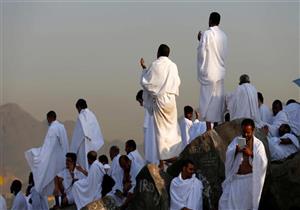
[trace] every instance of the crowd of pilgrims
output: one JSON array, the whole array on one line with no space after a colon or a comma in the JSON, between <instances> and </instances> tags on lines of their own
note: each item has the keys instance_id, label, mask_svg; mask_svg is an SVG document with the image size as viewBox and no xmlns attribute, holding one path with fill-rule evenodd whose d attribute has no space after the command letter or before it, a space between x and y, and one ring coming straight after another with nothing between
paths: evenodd
<instances>
[{"instance_id":1,"label":"crowd of pilgrims","mask_svg":"<svg viewBox=\"0 0 300 210\"><path fill-rule=\"evenodd\" d=\"M254 136L255 127L261 128L267 137L271 160L280 160L285 158L299 150L300 121L300 105L296 100L290 99L284 106L280 100L275 100L272 104L272 110L265 104L263 96L250 82L250 77L245 74L241 75L236 90L229 94L224 94L225 59L227 40L225 33L219 28L220 16L217 12L212 12L209 18L209 29L204 32L198 34L199 45L198 50L198 78L201 86L199 113L190 106L184 106L184 116L178 122L175 96L179 94L180 81L176 64L168 58L170 51L169 47L164 44L159 46L156 60L147 68L143 59L139 60L142 68L141 81L142 90L138 91L136 99L144 109L144 158L139 152L135 141L131 139L125 142L125 155L117 145L111 146L109 153L111 164L106 155L100 155L97 159L97 151L103 146L104 142L101 130L95 114L89 110L85 99L79 99L76 104L79 115L73 133L71 144L69 146L65 126L56 119L56 113L52 111L47 112L47 119L49 126L43 145L39 148L33 148L25 152L25 157L31 169L26 195L22 194L22 183L18 180L14 180L11 185L11 191L15 196L12 206L12 210L49 209L47 197L51 195L55 196L55 204L52 209L62 208L74 204L80 209L88 204L105 196L110 196L121 209L126 209L133 198L136 184L136 177L141 169L147 164L155 164L162 170L166 170L169 164L175 161L180 153L193 139L220 124L234 119L245 118L241 124L241 136L235 137L227 147L225 165L225 179L222 184L223 192L219 202L219 210L237 210L258 209L261 193L265 178L268 161L264 146L261 141ZM180 174L172 180L170 188L170 210L203 210L202 197L203 186L201 180L196 177L195 173L196 167L192 160L187 159L183 161ZM4 200L0 197L1 209L5 209Z\"/></svg>"}]
</instances>

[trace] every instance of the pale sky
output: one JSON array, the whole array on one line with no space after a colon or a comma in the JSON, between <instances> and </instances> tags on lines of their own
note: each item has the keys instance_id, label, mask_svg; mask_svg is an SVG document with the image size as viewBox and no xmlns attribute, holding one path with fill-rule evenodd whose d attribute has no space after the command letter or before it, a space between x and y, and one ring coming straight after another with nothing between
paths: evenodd
<instances>
[{"instance_id":1,"label":"pale sky","mask_svg":"<svg viewBox=\"0 0 300 210\"><path fill-rule=\"evenodd\" d=\"M76 120L77 114L74 104L78 98L85 98L89 106L98 117L106 140L124 139L133 138L142 141L143 127L143 110L135 100L135 95L140 88L139 81L140 74L139 59L143 56L148 66L155 58L158 46L162 43L168 44L171 49L170 58L177 64L181 78L180 95L177 99L178 115L182 114L183 107L188 104L197 108L199 104L199 84L197 80L196 66L197 32L208 28L208 17L211 11L218 11L222 16L220 26L228 36L229 46L225 84L226 92L231 91L237 86L239 75L247 73L258 91L262 92L268 105L277 98L285 102L290 98L300 99L300 89L291 81L300 77L299 58L299 2L249 2L221 1L212 3L208 2L142 1L120 1L116 2L102 1L20 1L8 0L1 2L1 96L1 104L11 102L16 103L40 120L44 120L45 114L50 110L55 110L60 120Z\"/></svg>"}]
</instances>

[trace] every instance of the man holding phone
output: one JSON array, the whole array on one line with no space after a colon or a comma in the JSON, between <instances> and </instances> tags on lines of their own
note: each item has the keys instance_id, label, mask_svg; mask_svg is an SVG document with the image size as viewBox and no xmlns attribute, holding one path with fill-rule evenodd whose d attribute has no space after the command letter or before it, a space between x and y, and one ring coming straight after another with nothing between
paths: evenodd
<instances>
[{"instance_id":1,"label":"man holding phone","mask_svg":"<svg viewBox=\"0 0 300 210\"><path fill-rule=\"evenodd\" d=\"M244 119L241 124L242 130L242 136L235 137L228 147L226 152L225 171L226 179L222 184L223 192L219 202L219 210L232 209L230 210L253 209L258 209L262 190L265 178L267 166L267 158L264 146L262 142L254 136L255 125L253 119Z\"/></svg>"}]
</instances>

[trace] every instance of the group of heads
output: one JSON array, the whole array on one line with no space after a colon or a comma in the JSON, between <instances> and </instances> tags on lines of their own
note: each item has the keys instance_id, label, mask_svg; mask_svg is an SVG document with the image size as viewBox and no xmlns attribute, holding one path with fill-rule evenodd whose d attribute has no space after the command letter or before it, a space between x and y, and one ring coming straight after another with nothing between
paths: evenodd
<instances>
[{"instance_id":1,"label":"group of heads","mask_svg":"<svg viewBox=\"0 0 300 210\"><path fill-rule=\"evenodd\" d=\"M131 165L131 161L127 156L130 152L135 151L137 149L136 142L132 139L128 140L127 140L125 144L125 151L127 155L122 155L120 156L119 163L120 165L123 170L130 170ZM109 152L111 160L120 153L120 151L119 147L115 146L112 146Z\"/></svg>"},{"instance_id":2,"label":"group of heads","mask_svg":"<svg viewBox=\"0 0 300 210\"><path fill-rule=\"evenodd\" d=\"M79 114L82 109L86 109L88 107L86 101L83 99L78 99L75 105L78 112ZM55 121L57 116L55 112L55 111L52 110L48 112L46 116L48 124L50 125L53 121Z\"/></svg>"},{"instance_id":3,"label":"group of heads","mask_svg":"<svg viewBox=\"0 0 300 210\"><path fill-rule=\"evenodd\" d=\"M131 160L126 156L128 155L121 155L119 159L119 163L122 169L125 170L130 170L131 164ZM110 149L109 154L112 161L114 158L115 157L119 154L120 154L120 150L118 146L112 146ZM126 149L126 145L125 147L125 151L127 152Z\"/></svg>"},{"instance_id":4,"label":"group of heads","mask_svg":"<svg viewBox=\"0 0 300 210\"><path fill-rule=\"evenodd\" d=\"M279 111L283 110L283 105L281 101L277 99L273 101L272 106L272 111L274 116L276 116L278 112L281 112ZM256 93L258 94L258 102L259 104L263 104L264 102L264 98L261 92ZM288 105L292 103L297 103L297 101L293 99L289 99L286 103L286 105Z\"/></svg>"}]
</instances>

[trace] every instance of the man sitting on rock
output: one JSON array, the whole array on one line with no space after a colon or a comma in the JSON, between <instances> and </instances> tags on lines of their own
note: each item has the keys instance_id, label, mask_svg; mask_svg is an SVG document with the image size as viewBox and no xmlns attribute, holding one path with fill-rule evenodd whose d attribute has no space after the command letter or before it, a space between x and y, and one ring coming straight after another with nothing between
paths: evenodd
<instances>
[{"instance_id":1,"label":"man sitting on rock","mask_svg":"<svg viewBox=\"0 0 300 210\"><path fill-rule=\"evenodd\" d=\"M136 183L136 177L142 168L144 166L139 164L139 163L132 160L127 156L126 155L122 155L119 159L119 161L120 165L124 172L123 181L123 191L121 196L126 197L126 198L122 206L121 205L121 209L126 209L130 201L131 201L133 197L132 197Z\"/></svg>"},{"instance_id":2,"label":"man sitting on rock","mask_svg":"<svg viewBox=\"0 0 300 210\"><path fill-rule=\"evenodd\" d=\"M86 177L85 173L80 166L76 166L77 155L74 153L67 153L66 156L66 168L62 171L58 173L55 179L55 190L56 206L54 207L59 207L59 206L63 207L69 205L74 204L74 200L72 192L72 189L73 185L77 180L82 179ZM61 199L59 199L59 196L61 196ZM61 200L60 202L58 201Z\"/></svg>"},{"instance_id":3,"label":"man sitting on rock","mask_svg":"<svg viewBox=\"0 0 300 210\"><path fill-rule=\"evenodd\" d=\"M269 147L271 158L271 160L278 160L283 159L296 152L300 149L299 141L297 137L291 133L291 129L289 125L287 124L283 124L278 128L279 137L276 137L268 138Z\"/></svg>"}]
</instances>

